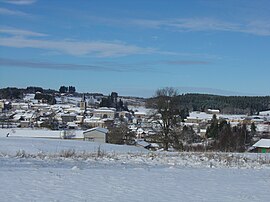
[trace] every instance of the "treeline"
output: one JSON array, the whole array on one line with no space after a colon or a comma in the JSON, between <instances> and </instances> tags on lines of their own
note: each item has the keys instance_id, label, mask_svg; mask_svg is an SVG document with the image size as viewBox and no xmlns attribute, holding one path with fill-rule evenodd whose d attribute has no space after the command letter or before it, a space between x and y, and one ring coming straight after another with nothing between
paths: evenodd
<instances>
[{"instance_id":1,"label":"treeline","mask_svg":"<svg viewBox=\"0 0 270 202\"><path fill-rule=\"evenodd\" d=\"M62 93L68 93L72 94L76 92L76 88L73 86L67 86L69 87L65 86L61 86L59 89L59 92Z\"/></svg>"},{"instance_id":2,"label":"treeline","mask_svg":"<svg viewBox=\"0 0 270 202\"><path fill-rule=\"evenodd\" d=\"M23 98L23 96L25 89L21 89L10 87L6 88L4 88L0 89L0 99L19 99Z\"/></svg>"},{"instance_id":3,"label":"treeline","mask_svg":"<svg viewBox=\"0 0 270 202\"><path fill-rule=\"evenodd\" d=\"M118 102L118 93L114 92L112 92L111 95L106 96L108 97L103 97L100 103L99 107L112 107L116 109L118 111L129 111L126 103L125 103L120 99Z\"/></svg>"},{"instance_id":4,"label":"treeline","mask_svg":"<svg viewBox=\"0 0 270 202\"><path fill-rule=\"evenodd\" d=\"M215 114L213 117L211 121L211 125L207 128L206 137L211 139L214 140L210 145L210 149L227 152L235 152L233 151L241 152L245 151L248 147L252 145L252 140L256 133L256 127L254 123L252 123L251 127L251 131L247 131L247 127L245 124L239 125L233 127L225 120L218 120Z\"/></svg>"},{"instance_id":5,"label":"treeline","mask_svg":"<svg viewBox=\"0 0 270 202\"><path fill-rule=\"evenodd\" d=\"M30 87L24 88L6 87L8 88L4 88L0 89L0 99L22 99L24 94L34 94L38 92L43 94L47 94L52 95L56 93L58 93L58 91L50 89L44 89L40 87Z\"/></svg>"},{"instance_id":6,"label":"treeline","mask_svg":"<svg viewBox=\"0 0 270 202\"><path fill-rule=\"evenodd\" d=\"M56 100L54 96L50 94L42 93L36 93L34 99L41 101L41 102L51 104L51 105L56 104Z\"/></svg>"},{"instance_id":7,"label":"treeline","mask_svg":"<svg viewBox=\"0 0 270 202\"><path fill-rule=\"evenodd\" d=\"M205 111L210 108L215 109L220 109L221 113L230 114L248 114L252 115L257 113L261 111L270 109L270 96L224 96L204 94L182 94L177 97L181 110L192 111ZM151 106L151 104L155 98L151 98L147 100L147 106Z\"/></svg>"}]
</instances>

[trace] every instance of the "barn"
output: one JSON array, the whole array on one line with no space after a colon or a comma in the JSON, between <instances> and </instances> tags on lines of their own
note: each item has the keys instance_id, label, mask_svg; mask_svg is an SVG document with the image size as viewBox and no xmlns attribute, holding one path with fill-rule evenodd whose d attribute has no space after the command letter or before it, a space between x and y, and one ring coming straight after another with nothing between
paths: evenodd
<instances>
[{"instance_id":1,"label":"barn","mask_svg":"<svg viewBox=\"0 0 270 202\"><path fill-rule=\"evenodd\" d=\"M99 127L94 127L96 128L92 128L87 130L83 132L84 138L84 140L89 141L101 143L106 143L107 141L108 129Z\"/></svg>"},{"instance_id":2,"label":"barn","mask_svg":"<svg viewBox=\"0 0 270 202\"><path fill-rule=\"evenodd\" d=\"M260 153L270 153L270 139L261 139L253 145L253 149L254 147L253 151Z\"/></svg>"}]
</instances>

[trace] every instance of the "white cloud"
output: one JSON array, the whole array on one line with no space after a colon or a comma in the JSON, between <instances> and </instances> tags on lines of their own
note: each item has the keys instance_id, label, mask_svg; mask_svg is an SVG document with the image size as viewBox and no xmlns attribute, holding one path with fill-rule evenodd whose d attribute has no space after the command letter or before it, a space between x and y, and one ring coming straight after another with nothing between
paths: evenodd
<instances>
[{"instance_id":1,"label":"white cloud","mask_svg":"<svg viewBox=\"0 0 270 202\"><path fill-rule=\"evenodd\" d=\"M9 34L9 35L22 36L34 36L38 37L47 36L46 34L35 32L30 31L26 30L17 29L15 28L5 27L1 28L0 26L0 33Z\"/></svg>"},{"instance_id":2,"label":"white cloud","mask_svg":"<svg viewBox=\"0 0 270 202\"><path fill-rule=\"evenodd\" d=\"M27 5L35 3L37 0L2 0L2 2L13 4L20 5Z\"/></svg>"},{"instance_id":3,"label":"white cloud","mask_svg":"<svg viewBox=\"0 0 270 202\"><path fill-rule=\"evenodd\" d=\"M161 29L173 31L186 32L210 31L223 31L232 32L247 33L260 36L270 36L270 21L257 20L246 22L228 22L212 18L180 18L176 19L164 19L160 20L138 19L134 19L130 20L122 21L122 24L139 26L152 29Z\"/></svg>"},{"instance_id":4,"label":"white cloud","mask_svg":"<svg viewBox=\"0 0 270 202\"><path fill-rule=\"evenodd\" d=\"M233 30L237 28L237 25L232 23L225 22L219 21L215 19L207 18L192 18L190 19L179 19L171 21L165 22L164 25L165 26L173 27L179 30L180 31L206 31L211 30L224 31L228 31Z\"/></svg>"},{"instance_id":5,"label":"white cloud","mask_svg":"<svg viewBox=\"0 0 270 202\"><path fill-rule=\"evenodd\" d=\"M249 33L257 35L266 36L270 36L270 21L260 21L257 20L249 22L246 26L241 29L242 32Z\"/></svg>"},{"instance_id":6,"label":"white cloud","mask_svg":"<svg viewBox=\"0 0 270 202\"><path fill-rule=\"evenodd\" d=\"M82 70L86 71L105 72L142 72L142 68L144 72L148 71L147 72L151 71L152 72L156 72L153 68L149 67L145 67L141 68L136 65L132 64L124 64L112 62L93 62L90 64L86 64L66 63L44 62L40 61L28 60L21 60L6 58L1 58L0 56L0 68L3 67L24 67L38 69L62 70Z\"/></svg>"},{"instance_id":7,"label":"white cloud","mask_svg":"<svg viewBox=\"0 0 270 202\"><path fill-rule=\"evenodd\" d=\"M119 42L113 42L91 41L83 41L61 40L36 39L29 38L25 36L43 36L44 34L28 31L12 30L10 31L4 30L4 32L8 32L10 34L15 34L15 36L7 37L0 37L0 46L12 47L17 48L34 48L55 51L75 56L90 55L98 57L113 57L130 55L139 54L150 54L154 52L154 50L150 48L139 47L135 45L131 45Z\"/></svg>"},{"instance_id":8,"label":"white cloud","mask_svg":"<svg viewBox=\"0 0 270 202\"><path fill-rule=\"evenodd\" d=\"M165 51L160 50L149 47L140 47L135 45L127 44L123 42L119 41L89 41L67 40L55 40L49 39L49 35L43 33L30 31L28 30L23 30L10 27L0 27L0 46L10 47L17 48L29 48L42 49L47 51L56 53L61 54L66 54L76 56L83 56L85 55L95 57L117 57L121 56L149 54L168 55L186 57L213 58L219 59L214 55L203 54L187 53L181 53L177 52Z\"/></svg>"},{"instance_id":9,"label":"white cloud","mask_svg":"<svg viewBox=\"0 0 270 202\"><path fill-rule=\"evenodd\" d=\"M29 16L29 14L19 11L16 10L12 10L4 8L0 8L0 14L3 15L7 15L22 16Z\"/></svg>"},{"instance_id":10,"label":"white cloud","mask_svg":"<svg viewBox=\"0 0 270 202\"><path fill-rule=\"evenodd\" d=\"M270 36L270 20L254 20L238 22L231 22L208 17L196 18L197 17L191 18L185 18L163 19L129 19L116 19L99 17L87 16L82 16L89 21L96 23L103 24L110 26L114 25L115 26L131 26L142 27L152 29L161 29L167 31L190 32L214 31L225 32L231 32L246 33L255 35L260 36Z\"/></svg>"}]
</instances>

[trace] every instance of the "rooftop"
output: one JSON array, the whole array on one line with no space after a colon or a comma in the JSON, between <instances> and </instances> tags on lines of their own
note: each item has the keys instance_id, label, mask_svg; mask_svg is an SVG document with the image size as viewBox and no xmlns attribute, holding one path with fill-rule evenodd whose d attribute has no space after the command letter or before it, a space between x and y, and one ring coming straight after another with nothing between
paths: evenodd
<instances>
[{"instance_id":1,"label":"rooftop","mask_svg":"<svg viewBox=\"0 0 270 202\"><path fill-rule=\"evenodd\" d=\"M260 140L253 145L253 147L268 148L270 148L270 139L262 139Z\"/></svg>"}]
</instances>

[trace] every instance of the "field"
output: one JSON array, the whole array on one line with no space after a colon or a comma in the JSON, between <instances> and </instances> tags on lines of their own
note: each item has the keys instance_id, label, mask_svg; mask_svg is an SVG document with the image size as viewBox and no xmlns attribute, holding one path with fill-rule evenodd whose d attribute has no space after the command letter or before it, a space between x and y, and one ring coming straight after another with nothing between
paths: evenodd
<instances>
[{"instance_id":1,"label":"field","mask_svg":"<svg viewBox=\"0 0 270 202\"><path fill-rule=\"evenodd\" d=\"M124 201L222 201L265 201L269 200L270 174L270 156L266 154L236 154L214 153L179 153L151 152L138 147L103 144L97 144L89 142L65 140L56 140L33 138L12 138L0 137L0 193L1 201Z\"/></svg>"}]
</instances>

